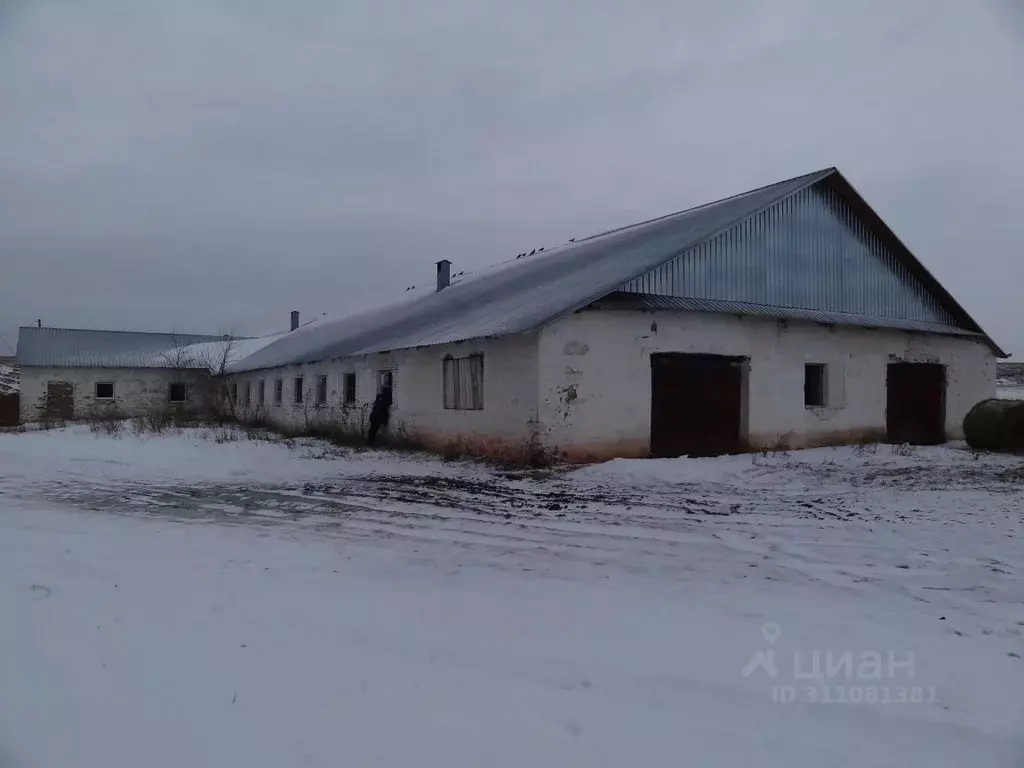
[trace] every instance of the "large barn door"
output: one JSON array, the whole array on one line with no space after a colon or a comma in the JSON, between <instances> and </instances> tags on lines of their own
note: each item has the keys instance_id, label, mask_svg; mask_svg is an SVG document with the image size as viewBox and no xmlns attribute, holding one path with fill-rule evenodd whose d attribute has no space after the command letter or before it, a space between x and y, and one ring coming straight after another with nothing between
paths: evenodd
<instances>
[{"instance_id":1,"label":"large barn door","mask_svg":"<svg viewBox=\"0 0 1024 768\"><path fill-rule=\"evenodd\" d=\"M938 444L945 441L945 369L943 365L927 363L890 363L887 368L887 397L886 416L889 443Z\"/></svg>"},{"instance_id":2,"label":"large barn door","mask_svg":"<svg viewBox=\"0 0 1024 768\"><path fill-rule=\"evenodd\" d=\"M70 382L58 381L52 381L47 383L45 417L49 419L70 420L74 418L74 397L73 386Z\"/></svg>"},{"instance_id":3,"label":"large barn door","mask_svg":"<svg viewBox=\"0 0 1024 768\"><path fill-rule=\"evenodd\" d=\"M651 451L655 457L712 456L741 451L742 377L742 359L711 355L677 354L656 354L651 356L652 372Z\"/></svg>"}]
</instances>

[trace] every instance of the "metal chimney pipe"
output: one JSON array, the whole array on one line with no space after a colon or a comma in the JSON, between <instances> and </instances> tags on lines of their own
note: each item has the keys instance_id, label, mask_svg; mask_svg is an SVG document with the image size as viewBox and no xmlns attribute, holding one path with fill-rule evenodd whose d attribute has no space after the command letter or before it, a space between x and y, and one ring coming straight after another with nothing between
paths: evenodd
<instances>
[{"instance_id":1,"label":"metal chimney pipe","mask_svg":"<svg viewBox=\"0 0 1024 768\"><path fill-rule=\"evenodd\" d=\"M299 319L300 315L299 311L292 311L290 314L290 330L292 331L296 330L299 326Z\"/></svg>"},{"instance_id":2,"label":"metal chimney pipe","mask_svg":"<svg viewBox=\"0 0 1024 768\"><path fill-rule=\"evenodd\" d=\"M451 270L451 262L446 259L436 262L437 270L437 276L436 291L439 292L445 288L450 286Z\"/></svg>"}]
</instances>

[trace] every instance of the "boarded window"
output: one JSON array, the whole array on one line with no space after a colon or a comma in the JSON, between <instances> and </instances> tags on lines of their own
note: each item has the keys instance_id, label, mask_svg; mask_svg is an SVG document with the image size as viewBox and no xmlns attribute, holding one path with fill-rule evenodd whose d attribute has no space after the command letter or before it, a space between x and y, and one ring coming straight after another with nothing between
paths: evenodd
<instances>
[{"instance_id":1,"label":"boarded window","mask_svg":"<svg viewBox=\"0 0 1024 768\"><path fill-rule=\"evenodd\" d=\"M356 373L350 372L343 375L343 402L346 404L352 404L356 402Z\"/></svg>"},{"instance_id":2,"label":"boarded window","mask_svg":"<svg viewBox=\"0 0 1024 768\"><path fill-rule=\"evenodd\" d=\"M176 403L185 402L187 398L187 388L185 383L178 382L176 383L171 383L169 387L169 402Z\"/></svg>"},{"instance_id":3,"label":"boarded window","mask_svg":"<svg viewBox=\"0 0 1024 768\"><path fill-rule=\"evenodd\" d=\"M806 407L822 407L827 405L826 389L827 377L827 366L823 364L805 364L804 391L804 401Z\"/></svg>"},{"instance_id":4,"label":"boarded window","mask_svg":"<svg viewBox=\"0 0 1024 768\"><path fill-rule=\"evenodd\" d=\"M323 375L317 375L316 380L315 401L317 405L324 405L327 401L327 393L328 389L327 384L327 376Z\"/></svg>"},{"instance_id":5,"label":"boarded window","mask_svg":"<svg viewBox=\"0 0 1024 768\"><path fill-rule=\"evenodd\" d=\"M303 387L304 385L304 379L301 377L295 377L293 383L293 402L296 404L302 404L304 397Z\"/></svg>"},{"instance_id":6,"label":"boarded window","mask_svg":"<svg viewBox=\"0 0 1024 768\"><path fill-rule=\"evenodd\" d=\"M444 407L448 409L478 410L483 408L483 355L472 355L467 357L459 358L446 357L443 362Z\"/></svg>"},{"instance_id":7,"label":"boarded window","mask_svg":"<svg viewBox=\"0 0 1024 768\"><path fill-rule=\"evenodd\" d=\"M46 402L46 418L70 419L74 417L74 390L71 382L51 381L47 383Z\"/></svg>"},{"instance_id":8,"label":"boarded window","mask_svg":"<svg viewBox=\"0 0 1024 768\"><path fill-rule=\"evenodd\" d=\"M262 380L258 380L257 387L257 397L258 405L265 405L265 380L260 379Z\"/></svg>"},{"instance_id":9,"label":"boarded window","mask_svg":"<svg viewBox=\"0 0 1024 768\"><path fill-rule=\"evenodd\" d=\"M274 382L274 405L281 405L283 401L283 379L276 379Z\"/></svg>"},{"instance_id":10,"label":"boarded window","mask_svg":"<svg viewBox=\"0 0 1024 768\"><path fill-rule=\"evenodd\" d=\"M114 382L97 382L95 386L95 395L96 399L114 399Z\"/></svg>"}]
</instances>

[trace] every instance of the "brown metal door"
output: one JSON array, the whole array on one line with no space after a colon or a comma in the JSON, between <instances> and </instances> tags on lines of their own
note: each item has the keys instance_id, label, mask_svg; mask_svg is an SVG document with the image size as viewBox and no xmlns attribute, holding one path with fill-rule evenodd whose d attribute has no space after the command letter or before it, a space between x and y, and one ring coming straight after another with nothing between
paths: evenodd
<instances>
[{"instance_id":1,"label":"brown metal door","mask_svg":"<svg viewBox=\"0 0 1024 768\"><path fill-rule=\"evenodd\" d=\"M652 373L651 454L657 457L696 456L711 456L741 452L742 359L710 355L656 354L651 356Z\"/></svg>"},{"instance_id":2,"label":"brown metal door","mask_svg":"<svg viewBox=\"0 0 1024 768\"><path fill-rule=\"evenodd\" d=\"M945 442L945 367L939 364L925 363L892 363L887 366L887 396L886 415L888 439L890 443L937 444Z\"/></svg>"},{"instance_id":3,"label":"brown metal door","mask_svg":"<svg viewBox=\"0 0 1024 768\"><path fill-rule=\"evenodd\" d=\"M71 420L74 416L74 402L73 385L69 382L59 382L48 382L47 387L45 417L51 419Z\"/></svg>"},{"instance_id":4,"label":"brown metal door","mask_svg":"<svg viewBox=\"0 0 1024 768\"><path fill-rule=\"evenodd\" d=\"M9 394L0 394L0 427L14 426L19 423L20 411L20 401L18 392Z\"/></svg>"}]
</instances>

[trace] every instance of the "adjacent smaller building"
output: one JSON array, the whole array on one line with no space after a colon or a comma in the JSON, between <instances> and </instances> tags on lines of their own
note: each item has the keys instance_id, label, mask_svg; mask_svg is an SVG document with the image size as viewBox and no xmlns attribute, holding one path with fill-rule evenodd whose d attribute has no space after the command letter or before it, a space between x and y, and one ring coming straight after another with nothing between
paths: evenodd
<instances>
[{"instance_id":1,"label":"adjacent smaller building","mask_svg":"<svg viewBox=\"0 0 1024 768\"><path fill-rule=\"evenodd\" d=\"M218 353L235 343L227 336L135 332L35 327L22 327L19 331L17 358L20 369L20 414L22 422L50 419L70 419L112 415L132 417L172 407L185 410L198 406L203 389L218 361Z\"/></svg>"},{"instance_id":2,"label":"adjacent smaller building","mask_svg":"<svg viewBox=\"0 0 1024 768\"><path fill-rule=\"evenodd\" d=\"M1001 362L997 364L997 397L1003 399L1024 400L1024 363Z\"/></svg>"}]
</instances>

